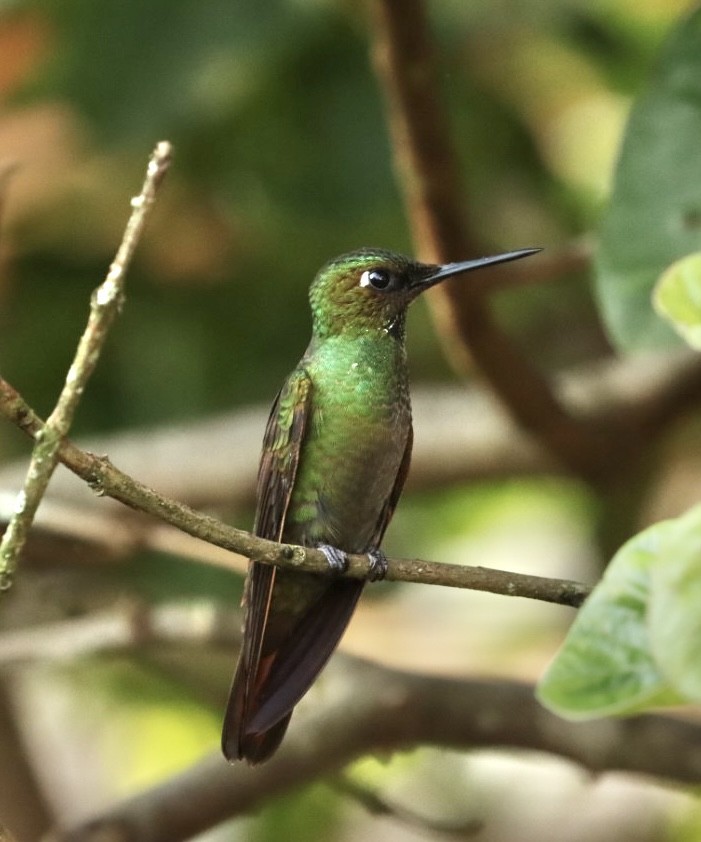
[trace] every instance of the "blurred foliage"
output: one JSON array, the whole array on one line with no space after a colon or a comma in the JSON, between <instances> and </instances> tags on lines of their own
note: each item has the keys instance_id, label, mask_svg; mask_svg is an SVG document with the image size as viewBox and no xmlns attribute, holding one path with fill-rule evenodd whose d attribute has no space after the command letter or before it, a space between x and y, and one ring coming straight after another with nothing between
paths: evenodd
<instances>
[{"instance_id":1,"label":"blurred foliage","mask_svg":"<svg viewBox=\"0 0 701 842\"><path fill-rule=\"evenodd\" d=\"M35 667L30 673L28 698L37 697L33 704L49 701L51 716L46 725L47 735L64 730L71 733L76 746L80 746L85 754L84 762L98 770L97 758L102 758L105 766L94 785L113 796L127 796L181 770L215 748L219 741L219 712L202 704L202 699L162 672L133 659L110 657L79 659L69 663Z\"/></svg>"},{"instance_id":2,"label":"blurred foliage","mask_svg":"<svg viewBox=\"0 0 701 842\"><path fill-rule=\"evenodd\" d=\"M341 799L327 787L321 784L315 784L305 788L302 792L281 798L263 810L259 820L245 838L251 842L272 842L283 839L293 842L303 842L310 839L334 839L342 829L341 817Z\"/></svg>"},{"instance_id":3,"label":"blurred foliage","mask_svg":"<svg viewBox=\"0 0 701 842\"><path fill-rule=\"evenodd\" d=\"M701 225L701 161L696 140L701 126L701 7L683 21L670 39L645 95L634 105L618 165L614 191L604 222L599 260L598 287L605 317L615 340L624 348L675 345L684 340L697 350L701 344ZM629 540L613 558L603 578L580 611L562 647L539 685L539 698L559 714L577 719L701 701L701 674L698 657L701 634L701 507L697 505L680 517L654 525Z\"/></svg>"},{"instance_id":4,"label":"blurred foliage","mask_svg":"<svg viewBox=\"0 0 701 842\"><path fill-rule=\"evenodd\" d=\"M366 244L412 251L394 178L381 101L370 67L364 8L348 0L209 0L147 0L127 4L116 0L8 0L0 5L0 162L17 161L21 167L0 195L0 354L4 374L42 414L51 409L86 318L89 295L107 270L153 142L166 137L176 146L176 161L127 282L128 300L80 409L75 433L168 422L254 401L268 401L305 346L309 331L306 290L315 270L332 255ZM536 243L552 249L596 228L609 197L611 168L628 110L645 85L664 40L690 4L681 0L443 0L429 3L441 65L441 82L465 176L465 201L473 227L487 247L509 248ZM387 544L402 554L489 563L554 575L572 575L578 563L592 561L593 501L576 483L524 481L442 491L402 501ZM38 689L53 704L69 686L78 691L68 718L78 734L86 696L96 699L95 727L117 718L110 748L117 791L151 782L213 746L218 725L212 711L188 683L145 663L109 659L81 663ZM537 672L545 654L523 655L535 639L567 621L568 613L531 605L498 613L498 597L488 597L475 612L469 595L384 587L377 594L399 596L414 637L394 619L392 628L433 668L511 667L518 658L522 674ZM541 287L533 286L499 296L498 313L535 361L551 370L593 358L606 349L588 278L578 274ZM159 556L145 554L114 574L99 572L103 588L152 600L209 596L237 603L241 585L237 577ZM628 156L620 164L613 209L604 229L605 258L622 245L611 220L637 226L646 202L663 193L673 168L662 169L656 139L634 127L662 120L655 91L676 58L673 45L634 115L626 145L656 177L640 182L644 202L629 202L621 188L630 184ZM231 839L330 838L340 833L341 800L320 786L266 808L259 819L234 823ZM410 315L409 352L415 380L449 377L422 303ZM384 777L376 760L353 770L362 781L386 783L430 762L420 754L395 760ZM663 138L693 166L698 160L692 123L662 125ZM27 447L11 432L0 437L0 459ZM693 76L701 53L685 41L678 53ZM599 293L612 300L626 289L609 276ZM649 304L649 288L631 310L631 324ZM652 280L678 251L645 268ZM412 784L411 798L426 798L425 785ZM643 229L652 250L654 220ZM441 762L445 782L455 766ZM373 652L379 639L370 625Z\"/></svg>"},{"instance_id":5,"label":"blurred foliage","mask_svg":"<svg viewBox=\"0 0 701 842\"><path fill-rule=\"evenodd\" d=\"M636 103L630 118L617 167L613 194L604 218L598 262L597 285L604 316L614 339L620 347L629 349L681 344L679 339L652 308L651 295L658 277L672 262L701 249L701 153L698 142L701 125L701 10L697 10L682 22L667 44L644 93Z\"/></svg>"},{"instance_id":6,"label":"blurred foliage","mask_svg":"<svg viewBox=\"0 0 701 842\"><path fill-rule=\"evenodd\" d=\"M673 328L695 349L701 350L701 253L693 253L673 263L661 276L654 290L653 304L658 313L669 321Z\"/></svg>"},{"instance_id":7,"label":"blurred foliage","mask_svg":"<svg viewBox=\"0 0 701 842\"><path fill-rule=\"evenodd\" d=\"M167 136L177 147L176 165L128 284L129 302L79 415L78 430L158 422L253 400L268 400L308 337L306 289L314 272L329 256L365 244L412 250L396 190L379 96L368 63L363 7L329 0L282 0L197 3L154 0L142 3L24 0L0 8L0 39L5 32L5 119L0 124L0 160L15 158L21 165L6 202L3 247L6 257L1 285L0 348L5 372L45 412L56 392L85 312L88 291L99 281L114 250L148 151L156 139ZM465 166L470 212L485 242L500 248L538 241L551 246L587 229L601 200L624 111L617 104L634 89L674 14L649 2L629 15L614 2L511 3L508 17L490 3L432 4L455 135ZM599 346L584 324L575 342L567 324L596 321L587 286L579 279L556 297L535 289L500 303L505 315L551 365L553 355L543 348L542 331L546 325L554 347L573 360ZM411 355L421 376L443 376L446 370L429 331L413 331ZM591 102L598 102L597 127L583 142L577 121L591 122ZM600 152L577 173L571 166L596 147ZM32 340L38 329L44 339L40 350Z\"/></svg>"}]
</instances>

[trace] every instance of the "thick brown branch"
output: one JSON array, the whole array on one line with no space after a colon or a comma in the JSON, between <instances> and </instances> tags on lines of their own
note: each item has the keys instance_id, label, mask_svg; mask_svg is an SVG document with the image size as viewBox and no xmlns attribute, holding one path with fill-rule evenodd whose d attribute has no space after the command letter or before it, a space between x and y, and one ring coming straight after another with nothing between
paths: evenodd
<instances>
[{"instance_id":1,"label":"thick brown branch","mask_svg":"<svg viewBox=\"0 0 701 842\"><path fill-rule=\"evenodd\" d=\"M372 0L370 7L372 15L372 53L375 70L384 94L397 177L402 190L417 252L420 258L437 262L478 253L480 248L468 231L460 187L460 173L446 115L437 95L438 86L434 55L424 5L420 0Z\"/></svg>"},{"instance_id":2,"label":"thick brown branch","mask_svg":"<svg viewBox=\"0 0 701 842\"><path fill-rule=\"evenodd\" d=\"M275 796L287 793L340 769L359 756L371 752L388 752L424 744L465 750L499 746L551 753L572 759L591 771L626 770L681 782L697 782L699 773L698 746L701 739L700 725L657 715L575 724L565 722L542 708L534 699L532 686L513 682L460 680L422 676L379 667L354 658L336 657L324 677L335 687L312 705L302 705L282 747L271 761L259 767L228 766L217 753L163 784L117 804L89 823L57 833L53 842L94 842L108 837L115 842L176 842L189 838L231 817L249 813Z\"/></svg>"},{"instance_id":3,"label":"thick brown branch","mask_svg":"<svg viewBox=\"0 0 701 842\"><path fill-rule=\"evenodd\" d=\"M449 138L448 121L439 98L438 75L423 0L371 0L374 65L384 94L399 183L404 195L417 252L423 260L440 263L482 253L465 221L457 157ZM516 421L546 447L549 452L576 475L595 485L607 484L619 477L628 464L630 437L611 424L601 430L569 414L560 403L547 380L534 368L495 322L483 287L461 280L438 285L430 298L440 335L453 362L464 371L472 358ZM491 271L493 285L501 285L499 277L513 270L506 264Z\"/></svg>"},{"instance_id":4,"label":"thick brown branch","mask_svg":"<svg viewBox=\"0 0 701 842\"><path fill-rule=\"evenodd\" d=\"M199 513L189 507L167 498L118 470L106 457L99 457L81 450L68 441L64 441L58 451L60 461L89 484L99 495L108 495L130 507L161 519L189 534L215 545L261 562L311 572L324 573L328 571L328 563L322 551L304 547L278 544L227 525L213 517ZM580 605L589 593L589 587L579 583L481 568L419 560L389 559L386 579L482 590L513 596L521 596L574 606ZM34 438L42 433L43 422L9 384L0 378L0 412ZM349 565L346 575L356 578L366 578L370 570L370 561L366 555L349 556Z\"/></svg>"}]
</instances>

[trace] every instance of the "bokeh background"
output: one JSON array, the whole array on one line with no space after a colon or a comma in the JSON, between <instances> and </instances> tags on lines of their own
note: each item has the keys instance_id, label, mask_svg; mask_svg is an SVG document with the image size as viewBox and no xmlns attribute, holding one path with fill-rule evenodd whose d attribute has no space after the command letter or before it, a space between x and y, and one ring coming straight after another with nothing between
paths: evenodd
<instances>
[{"instance_id":1,"label":"bokeh background","mask_svg":"<svg viewBox=\"0 0 701 842\"><path fill-rule=\"evenodd\" d=\"M0 351L3 374L43 416L52 408L85 321L89 298L114 254L149 151L159 138L173 142L177 156L128 279L127 301L76 418L74 437L152 431L271 401L283 377L304 350L310 329L305 290L318 267L331 256L366 244L413 252L393 169L381 98L368 57L367 18L362 4L340 0L139 0L4 0L0 5ZM612 170L630 104L643 87L665 38L690 4L679 0L542 0L538 2L437 0L428 5L440 63L442 89L465 176L465 201L472 227L494 251L535 244L554 250L592 242L609 193ZM158 780L217 747L221 707L235 655L163 651L36 665L4 679L5 714L54 814L71 820ZM426 751L358 764L354 775L426 810L468 821L479 807L492 817L483 839L653 839L675 827L684 798L618 777L589 786L575 767L558 760L526 761L488 753L475 758ZM601 566L596 499L577 481L553 477L459 484L407 494L388 535L387 552L595 581ZM367 597L343 645L350 651L418 670L538 678L573 615L563 608L431 588L382 586ZM60 558L31 566L11 616L39 621L134 598L150 600L193 599L239 603L241 577L161 553L143 553L108 568L73 565L67 575ZM587 364L609 353L586 269L577 269L548 284L509 291L496 299L500 318L531 358L547 372ZM374 819L322 784L206 835L215 839L422 839L434 833L391 818ZM423 301L410 316L409 349L414 383L462 386L445 361ZM241 527L250 526L251 503L234 505L225 488L212 489L212 509ZM8 464L27 454L27 442L6 424L0 434L0 460ZM561 821L588 824L588 834L561 836Z\"/></svg>"}]
</instances>

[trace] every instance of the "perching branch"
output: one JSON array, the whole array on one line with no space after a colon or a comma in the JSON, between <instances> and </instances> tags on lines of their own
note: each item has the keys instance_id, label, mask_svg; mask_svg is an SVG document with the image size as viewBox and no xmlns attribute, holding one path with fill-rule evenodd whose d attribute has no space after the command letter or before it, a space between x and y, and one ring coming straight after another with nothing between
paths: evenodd
<instances>
[{"instance_id":1,"label":"perching branch","mask_svg":"<svg viewBox=\"0 0 701 842\"><path fill-rule=\"evenodd\" d=\"M227 525L213 517L199 513L185 505L163 496L117 469L108 459L83 451L65 439L58 449L58 459L72 471L86 481L96 493L113 497L131 508L154 516L197 538L263 563L309 572L324 573L328 571L328 563L323 553L316 549L273 542ZM487 591L512 596L520 596L578 607L590 592L590 587L576 582L474 567L411 559L389 559L386 579L393 581L402 581ZM11 385L0 378L0 412L34 439L42 435L44 423ZM349 556L347 576L366 579L370 569L369 557L362 555Z\"/></svg>"},{"instance_id":2,"label":"perching branch","mask_svg":"<svg viewBox=\"0 0 701 842\"><path fill-rule=\"evenodd\" d=\"M141 481L193 506L214 508L251 505L253 501L257 451L268 408L249 408L185 426L121 433L89 440L89 451L114 454L121 464L138 466ZM558 469L539 448L530 443L478 389L421 389L414 394L415 449L408 487L423 488L468 480L528 474L551 474ZM560 398L579 413L606 425L607 417L627 418L637 426L649 450L667 428L701 402L701 366L696 355L684 353L609 360L557 379ZM138 550L148 549L188 558L196 562L244 571L248 560L216 545L204 542L161 521L132 515L122 507L87 495L84 488L67 472L56 473L34 523L34 531L82 548L81 557L92 563L132 556ZM23 480L25 464L20 459L0 471L0 524L11 517L14 495L9 491ZM231 454L224 463L216 454Z\"/></svg>"},{"instance_id":3,"label":"perching branch","mask_svg":"<svg viewBox=\"0 0 701 842\"><path fill-rule=\"evenodd\" d=\"M190 838L230 818L249 813L273 798L340 770L363 754L403 750L422 744L462 750L501 747L546 752L569 758L591 771L624 770L681 782L698 782L697 747L701 738L700 725L669 717L648 716L569 724L539 706L530 685L506 681L461 680L418 675L378 666L355 658L337 656L324 673L325 691L310 704L301 703L281 750L267 763L253 768L240 764L228 767L216 753L166 782L122 801L88 822L54 833L51 842L96 842L107 837L114 842L177 842Z\"/></svg>"},{"instance_id":4,"label":"perching branch","mask_svg":"<svg viewBox=\"0 0 701 842\"><path fill-rule=\"evenodd\" d=\"M441 263L483 253L468 228L463 204L460 172L445 112L440 100L437 67L423 0L371 0L374 68L384 95L399 185L402 190L418 256L428 262ZM475 283L448 281L432 290L428 298L448 355L458 370L468 369L472 358L514 419L570 471L595 486L608 486L626 472L634 452L628 430L618 430L612 422L602 430L569 413L558 399L547 380L530 363L495 321L486 296L487 288ZM515 271L509 264L490 269L491 287L506 285L498 279ZM538 256L529 261L536 271Z\"/></svg>"},{"instance_id":5,"label":"perching branch","mask_svg":"<svg viewBox=\"0 0 701 842\"><path fill-rule=\"evenodd\" d=\"M132 212L127 224L121 244L105 280L93 293L89 318L56 405L48 419L34 436L35 444L23 489L18 495L14 513L0 543L0 591L10 588L13 573L38 507L58 462L60 448L69 431L76 410L85 388L95 368L108 333L120 309L124 295L124 277L142 233L148 213L171 160L171 145L162 141L156 147L150 159L145 180L140 194L132 200Z\"/></svg>"}]
</instances>

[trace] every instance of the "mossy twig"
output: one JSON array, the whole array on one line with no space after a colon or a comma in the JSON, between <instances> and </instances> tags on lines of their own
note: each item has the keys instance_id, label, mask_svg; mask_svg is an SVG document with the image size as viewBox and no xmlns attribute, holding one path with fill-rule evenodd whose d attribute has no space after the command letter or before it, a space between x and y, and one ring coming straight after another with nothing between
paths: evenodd
<instances>
[{"instance_id":1,"label":"mossy twig","mask_svg":"<svg viewBox=\"0 0 701 842\"><path fill-rule=\"evenodd\" d=\"M141 193L132 200L132 210L120 246L104 281L93 293L88 321L54 410L34 437L35 443L23 488L18 494L14 513L0 543L0 591L6 590L11 586L13 574L33 520L59 459L60 448L68 433L84 390L95 368L110 328L118 314L124 297L124 277L142 234L150 208L154 201L159 187L171 161L172 149L168 142L159 142L151 156Z\"/></svg>"}]
</instances>

